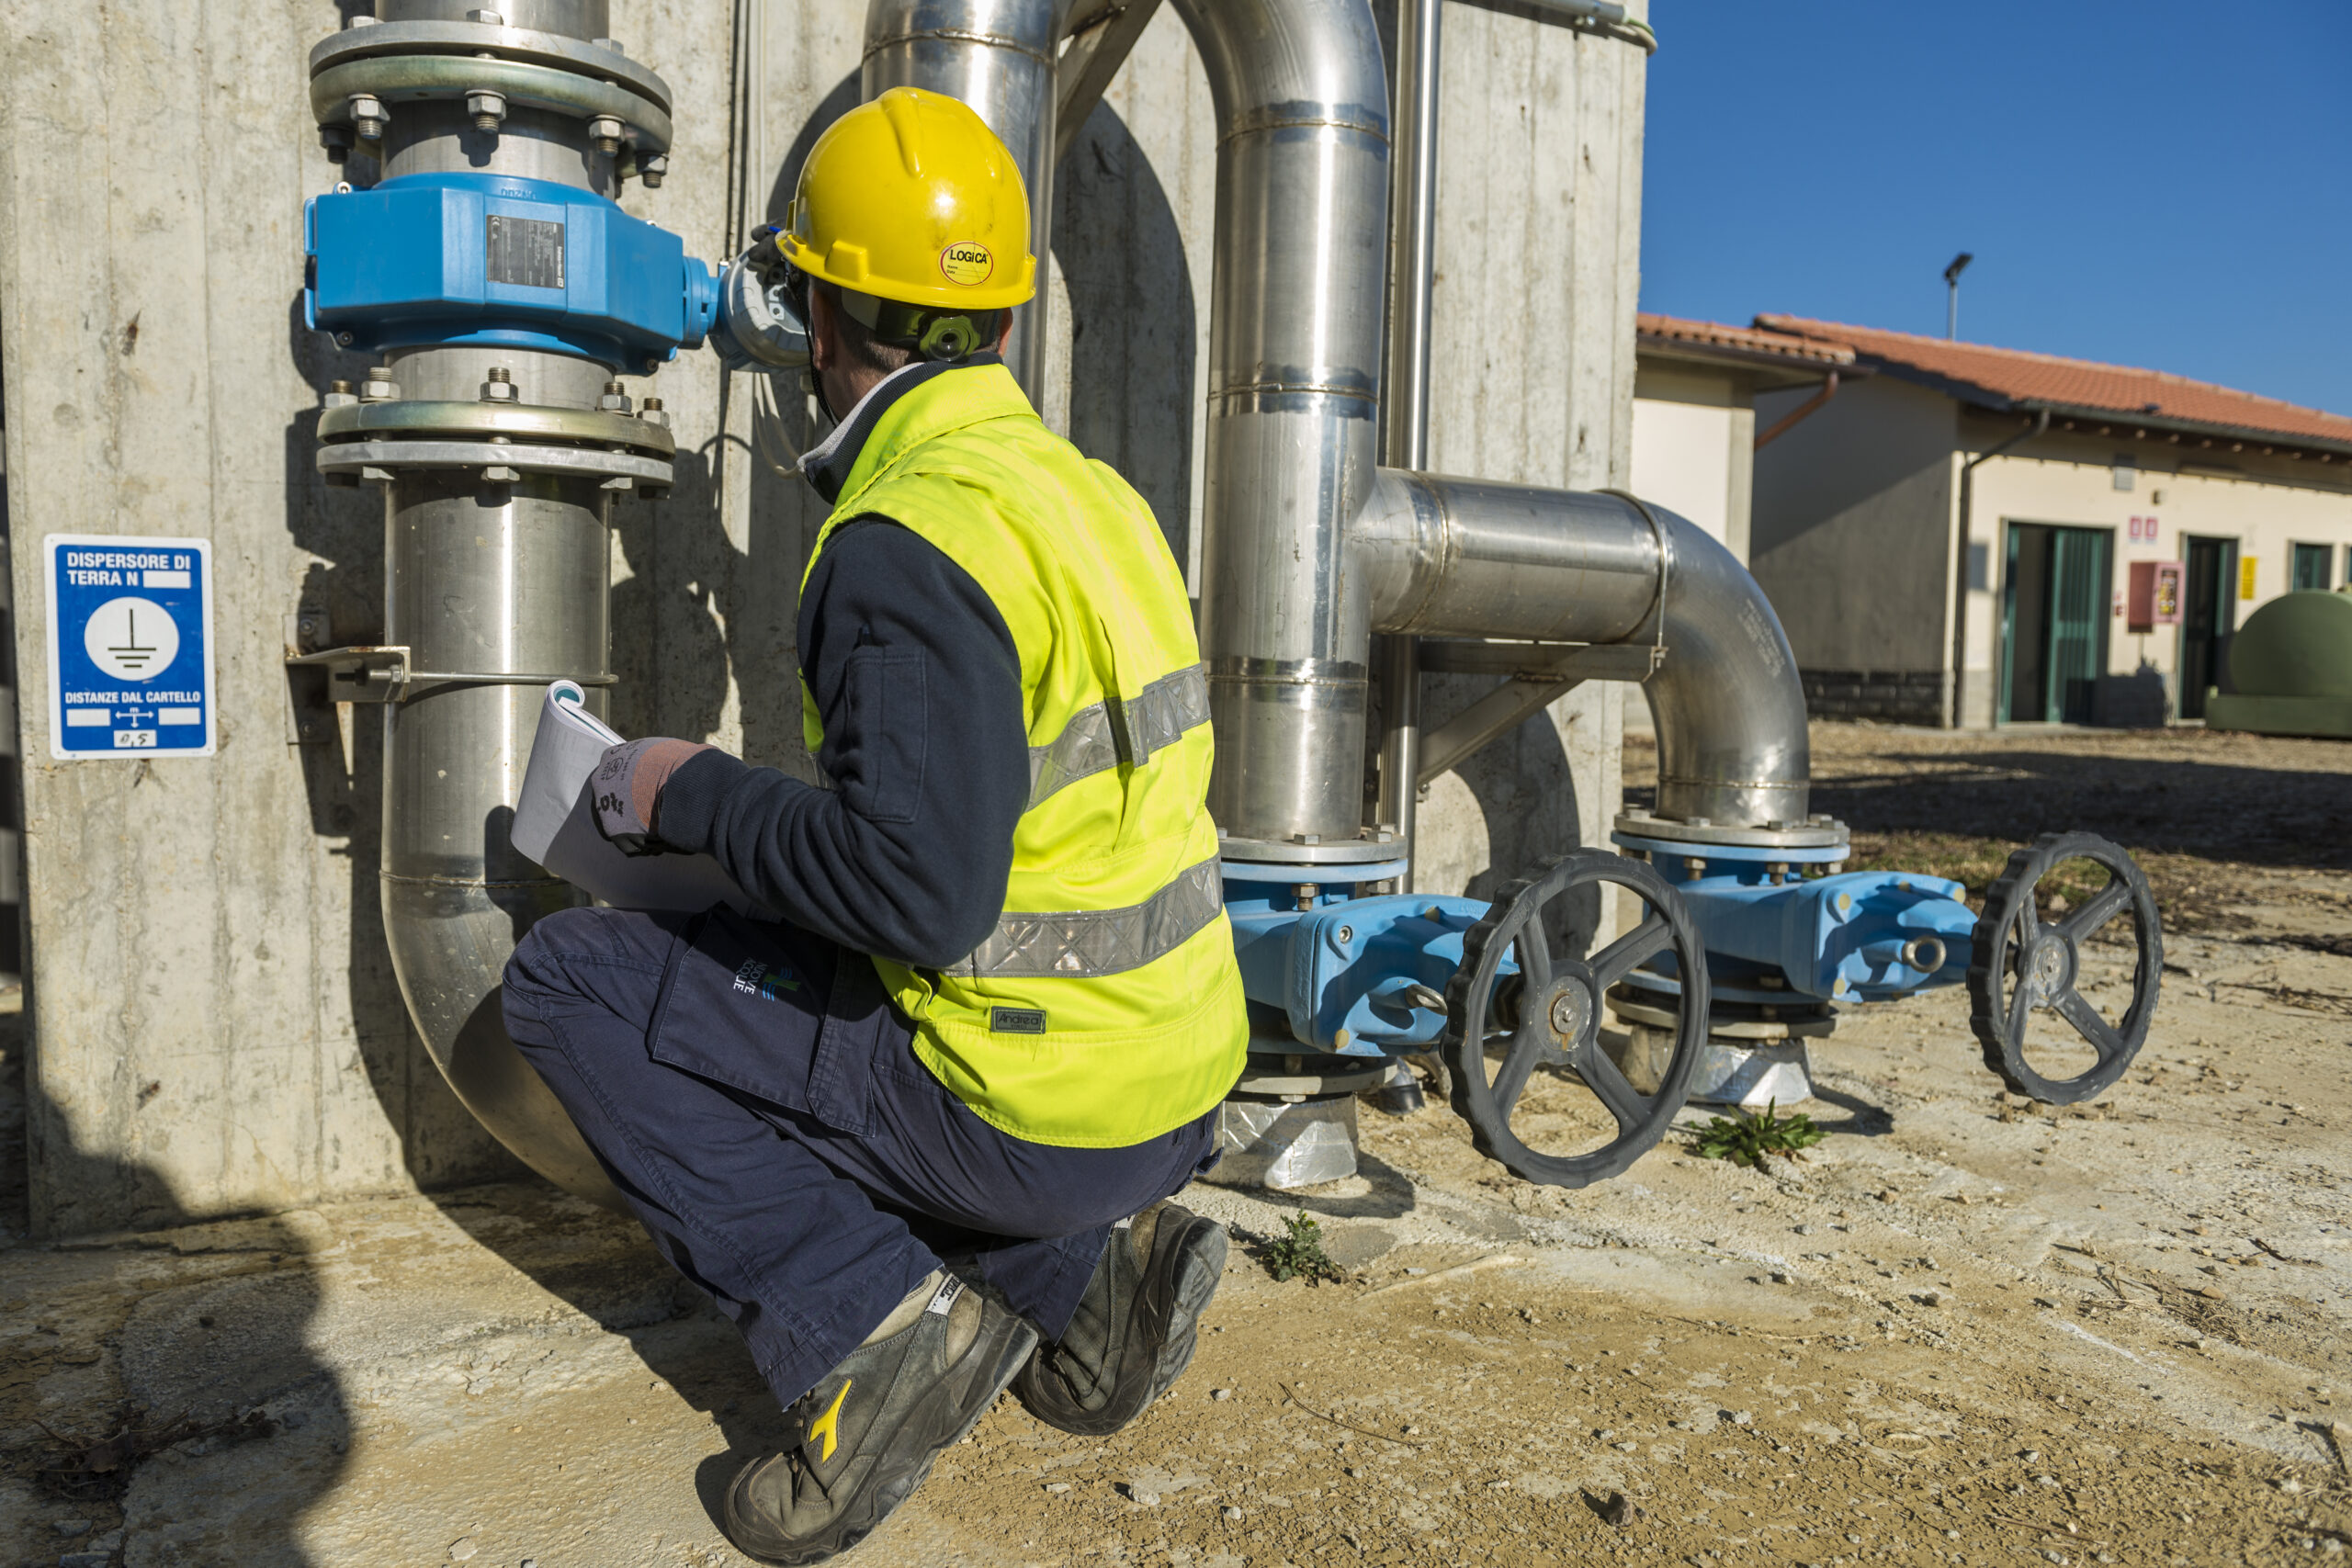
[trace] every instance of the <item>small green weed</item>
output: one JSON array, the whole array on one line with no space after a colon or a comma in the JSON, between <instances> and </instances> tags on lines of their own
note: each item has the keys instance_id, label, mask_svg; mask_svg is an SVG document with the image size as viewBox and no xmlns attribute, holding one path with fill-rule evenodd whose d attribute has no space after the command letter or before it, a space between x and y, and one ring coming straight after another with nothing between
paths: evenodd
<instances>
[{"instance_id":1,"label":"small green weed","mask_svg":"<svg viewBox=\"0 0 2352 1568\"><path fill-rule=\"evenodd\" d=\"M1283 1219L1286 1235L1267 1240L1262 1247L1262 1258L1275 1281L1283 1281L1301 1277L1312 1282L1324 1279L1339 1281L1345 1278L1343 1270L1326 1254L1321 1241L1318 1223L1303 1211Z\"/></svg>"},{"instance_id":2,"label":"small green weed","mask_svg":"<svg viewBox=\"0 0 2352 1568\"><path fill-rule=\"evenodd\" d=\"M1802 1150L1822 1142L1826 1135L1803 1111L1785 1119L1776 1117L1777 1102L1773 1100L1759 1116L1742 1115L1736 1121L1715 1116L1698 1133L1694 1149L1701 1157L1726 1159L1738 1166L1762 1169L1766 1155L1778 1154L1793 1160Z\"/></svg>"}]
</instances>

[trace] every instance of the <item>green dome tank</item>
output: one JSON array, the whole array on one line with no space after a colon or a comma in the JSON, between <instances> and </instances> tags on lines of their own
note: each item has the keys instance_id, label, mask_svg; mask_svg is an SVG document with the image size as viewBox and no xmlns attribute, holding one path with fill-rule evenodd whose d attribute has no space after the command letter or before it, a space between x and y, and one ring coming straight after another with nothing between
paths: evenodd
<instances>
[{"instance_id":1,"label":"green dome tank","mask_svg":"<svg viewBox=\"0 0 2352 1568\"><path fill-rule=\"evenodd\" d=\"M2256 612L2231 640L2227 664L2235 693L2210 697L2207 707L2208 728L2268 734L2352 738L2352 592L2298 591L2275 599Z\"/></svg>"}]
</instances>

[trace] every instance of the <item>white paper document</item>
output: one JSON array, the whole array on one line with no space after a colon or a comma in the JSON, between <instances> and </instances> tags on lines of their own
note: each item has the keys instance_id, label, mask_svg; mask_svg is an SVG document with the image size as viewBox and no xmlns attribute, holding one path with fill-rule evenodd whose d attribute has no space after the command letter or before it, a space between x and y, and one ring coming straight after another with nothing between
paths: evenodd
<instances>
[{"instance_id":1,"label":"white paper document","mask_svg":"<svg viewBox=\"0 0 2352 1568\"><path fill-rule=\"evenodd\" d=\"M612 907L635 909L698 911L723 902L744 913L765 915L708 854L627 855L602 835L595 825L590 788L593 773L606 750L625 739L586 710L582 688L566 680L548 686L515 812L511 837L515 848L548 870Z\"/></svg>"}]
</instances>

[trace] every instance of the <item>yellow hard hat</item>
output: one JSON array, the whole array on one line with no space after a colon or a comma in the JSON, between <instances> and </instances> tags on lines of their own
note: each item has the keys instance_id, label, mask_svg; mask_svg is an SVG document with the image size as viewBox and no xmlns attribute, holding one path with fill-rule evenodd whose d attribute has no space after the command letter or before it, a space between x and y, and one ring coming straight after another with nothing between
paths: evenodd
<instances>
[{"instance_id":1,"label":"yellow hard hat","mask_svg":"<svg viewBox=\"0 0 2352 1568\"><path fill-rule=\"evenodd\" d=\"M893 87L840 118L818 139L803 164L780 242L785 258L805 274L846 290L932 310L984 311L1016 307L1034 297L1036 263L1029 249L1031 212L1014 156L969 107L954 97L908 87Z\"/></svg>"}]
</instances>

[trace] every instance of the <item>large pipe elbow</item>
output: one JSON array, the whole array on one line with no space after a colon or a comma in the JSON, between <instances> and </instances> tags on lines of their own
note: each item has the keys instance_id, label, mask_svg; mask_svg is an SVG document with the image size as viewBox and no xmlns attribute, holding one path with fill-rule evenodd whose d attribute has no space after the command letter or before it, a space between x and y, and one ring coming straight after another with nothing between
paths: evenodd
<instances>
[{"instance_id":1,"label":"large pipe elbow","mask_svg":"<svg viewBox=\"0 0 2352 1568\"><path fill-rule=\"evenodd\" d=\"M1781 622L1755 580L1724 547L1689 520L1616 494L1566 491L1381 469L1373 501L1351 533L1351 558L1376 632L1604 644L1659 640L1667 650L1664 662L1644 685L1659 739L1658 817L1720 826L1759 827L1804 821L1809 792L1809 743L1803 686Z\"/></svg>"}]
</instances>

